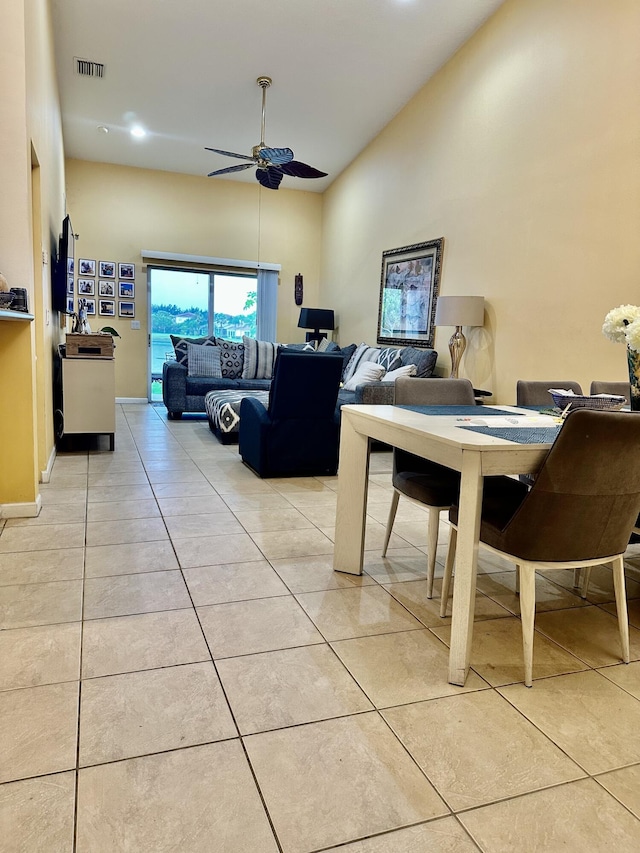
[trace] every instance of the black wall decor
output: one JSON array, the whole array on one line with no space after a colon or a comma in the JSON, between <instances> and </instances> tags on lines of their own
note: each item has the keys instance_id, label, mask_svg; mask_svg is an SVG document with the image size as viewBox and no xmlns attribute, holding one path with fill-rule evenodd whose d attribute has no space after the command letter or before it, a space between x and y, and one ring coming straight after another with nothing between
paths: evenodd
<instances>
[{"instance_id":1,"label":"black wall decor","mask_svg":"<svg viewBox=\"0 0 640 853\"><path fill-rule=\"evenodd\" d=\"M302 305L303 299L303 278L302 274L297 274L295 277L294 293L295 303L298 306Z\"/></svg>"}]
</instances>

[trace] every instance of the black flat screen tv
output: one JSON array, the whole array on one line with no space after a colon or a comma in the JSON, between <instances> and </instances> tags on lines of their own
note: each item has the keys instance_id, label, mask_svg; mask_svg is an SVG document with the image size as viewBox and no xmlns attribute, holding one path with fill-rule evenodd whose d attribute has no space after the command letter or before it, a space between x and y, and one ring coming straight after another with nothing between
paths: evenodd
<instances>
[{"instance_id":1,"label":"black flat screen tv","mask_svg":"<svg viewBox=\"0 0 640 853\"><path fill-rule=\"evenodd\" d=\"M59 238L57 256L52 264L51 272L52 286L52 309L61 313L73 313L73 308L70 310L70 303L73 304L73 293L68 293L68 279L74 277L74 237L70 218L68 214L64 219L62 225L62 231Z\"/></svg>"}]
</instances>

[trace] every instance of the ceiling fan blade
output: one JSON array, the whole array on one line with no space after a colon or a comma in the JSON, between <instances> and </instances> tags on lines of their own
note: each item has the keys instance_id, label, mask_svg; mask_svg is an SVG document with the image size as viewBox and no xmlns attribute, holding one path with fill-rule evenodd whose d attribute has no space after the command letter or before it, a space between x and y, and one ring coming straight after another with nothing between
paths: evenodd
<instances>
[{"instance_id":1,"label":"ceiling fan blade","mask_svg":"<svg viewBox=\"0 0 640 853\"><path fill-rule=\"evenodd\" d=\"M318 178L326 176L328 174L299 161L293 160L285 164L282 164L280 168L282 169L283 173L291 176L303 178Z\"/></svg>"},{"instance_id":2,"label":"ceiling fan blade","mask_svg":"<svg viewBox=\"0 0 640 853\"><path fill-rule=\"evenodd\" d=\"M259 153L262 159L266 160L275 165L280 165L292 161L294 154L292 150L288 148L276 148L264 147L260 149Z\"/></svg>"},{"instance_id":3,"label":"ceiling fan blade","mask_svg":"<svg viewBox=\"0 0 640 853\"><path fill-rule=\"evenodd\" d=\"M247 163L225 168L208 173L208 177L224 174L238 172L249 168L253 168L255 164L253 163Z\"/></svg>"},{"instance_id":4,"label":"ceiling fan blade","mask_svg":"<svg viewBox=\"0 0 640 853\"><path fill-rule=\"evenodd\" d=\"M279 167L269 167L265 169L258 168L256 172L256 177L260 184L265 187L271 189L276 190L278 189L283 177L283 173Z\"/></svg>"},{"instance_id":5,"label":"ceiling fan blade","mask_svg":"<svg viewBox=\"0 0 640 853\"><path fill-rule=\"evenodd\" d=\"M205 150L211 151L226 156L233 157L239 159L255 161L254 160L253 156L239 154L219 149L211 148L205 146Z\"/></svg>"}]
</instances>

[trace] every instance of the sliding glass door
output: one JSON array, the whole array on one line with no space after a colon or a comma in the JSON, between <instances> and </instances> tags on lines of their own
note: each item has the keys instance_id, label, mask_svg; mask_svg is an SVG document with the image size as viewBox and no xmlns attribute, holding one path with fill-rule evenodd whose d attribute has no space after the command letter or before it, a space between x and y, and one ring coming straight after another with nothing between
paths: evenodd
<instances>
[{"instance_id":1,"label":"sliding glass door","mask_svg":"<svg viewBox=\"0 0 640 853\"><path fill-rule=\"evenodd\" d=\"M149 401L156 402L162 400L162 366L165 360L173 358L173 348L170 336L197 337L212 335L241 341L243 336L256 337L257 299L257 277L252 275L167 269L148 266L149 313Z\"/></svg>"}]
</instances>

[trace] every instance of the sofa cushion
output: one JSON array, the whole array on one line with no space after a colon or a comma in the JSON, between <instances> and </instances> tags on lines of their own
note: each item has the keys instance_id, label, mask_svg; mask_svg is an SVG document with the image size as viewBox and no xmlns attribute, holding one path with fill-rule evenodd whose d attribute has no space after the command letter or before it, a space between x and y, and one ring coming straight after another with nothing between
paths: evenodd
<instances>
[{"instance_id":1,"label":"sofa cushion","mask_svg":"<svg viewBox=\"0 0 640 853\"><path fill-rule=\"evenodd\" d=\"M343 388L347 391L355 391L356 387L361 384L380 380L385 373L384 367L380 364L370 361L366 361L361 363L351 378L344 383Z\"/></svg>"},{"instance_id":2,"label":"sofa cushion","mask_svg":"<svg viewBox=\"0 0 640 853\"><path fill-rule=\"evenodd\" d=\"M189 377L203 377L222 378L220 354L220 348L216 346L198 345L187 343L188 373Z\"/></svg>"},{"instance_id":3,"label":"sofa cushion","mask_svg":"<svg viewBox=\"0 0 640 853\"><path fill-rule=\"evenodd\" d=\"M222 338L215 338L216 345L220 347L221 355L221 368L223 378L232 379L238 379L242 377L244 358L244 344L226 340Z\"/></svg>"},{"instance_id":4,"label":"sofa cushion","mask_svg":"<svg viewBox=\"0 0 640 853\"><path fill-rule=\"evenodd\" d=\"M232 379L204 377L187 377L186 382L186 396L191 397L204 397L208 392L215 389L220 390L229 390L237 388L239 380Z\"/></svg>"},{"instance_id":5,"label":"sofa cushion","mask_svg":"<svg viewBox=\"0 0 640 853\"><path fill-rule=\"evenodd\" d=\"M177 362L186 366L188 363L188 353L187 348L188 344L208 346L214 346L216 343L216 338L207 336L194 338L169 335L174 349L175 358Z\"/></svg>"},{"instance_id":6,"label":"sofa cushion","mask_svg":"<svg viewBox=\"0 0 640 853\"><path fill-rule=\"evenodd\" d=\"M415 364L417 369L416 376L420 378L427 378L432 376L437 360L437 352L431 349L419 349L412 347L406 347L402 349L400 358L403 366L410 364Z\"/></svg>"},{"instance_id":7,"label":"sofa cushion","mask_svg":"<svg viewBox=\"0 0 640 853\"><path fill-rule=\"evenodd\" d=\"M279 345L273 342L265 341L261 341L247 337L243 337L244 353L244 359L242 373L242 379L271 379L273 374L273 368L277 354Z\"/></svg>"},{"instance_id":8,"label":"sofa cushion","mask_svg":"<svg viewBox=\"0 0 640 853\"><path fill-rule=\"evenodd\" d=\"M343 372L343 380L346 384L353 376L362 362L377 362L380 352L379 348L370 346L365 343L361 343L355 350Z\"/></svg>"}]
</instances>

